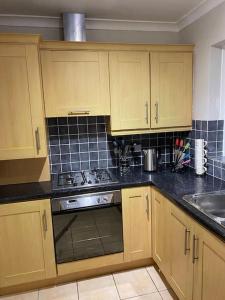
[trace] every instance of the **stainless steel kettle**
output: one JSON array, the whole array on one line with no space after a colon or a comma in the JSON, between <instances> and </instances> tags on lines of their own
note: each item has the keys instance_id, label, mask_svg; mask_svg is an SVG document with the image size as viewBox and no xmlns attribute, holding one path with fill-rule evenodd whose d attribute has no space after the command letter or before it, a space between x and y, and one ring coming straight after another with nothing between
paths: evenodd
<instances>
[{"instance_id":1,"label":"stainless steel kettle","mask_svg":"<svg viewBox=\"0 0 225 300\"><path fill-rule=\"evenodd\" d=\"M149 149L143 150L144 156L144 170L147 171L156 171L157 169L157 165L158 153L156 149L157 148L151 148Z\"/></svg>"}]
</instances>

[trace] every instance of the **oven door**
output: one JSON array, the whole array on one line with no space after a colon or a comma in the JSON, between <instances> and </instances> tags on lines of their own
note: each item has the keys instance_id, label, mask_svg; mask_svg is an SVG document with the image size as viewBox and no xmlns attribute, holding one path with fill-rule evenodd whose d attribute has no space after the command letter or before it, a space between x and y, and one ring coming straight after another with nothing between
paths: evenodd
<instances>
[{"instance_id":1,"label":"oven door","mask_svg":"<svg viewBox=\"0 0 225 300\"><path fill-rule=\"evenodd\" d=\"M122 214L121 203L116 203L111 205L99 206L85 209L68 211L63 211L58 214L53 214L54 240L55 244L56 260L58 264L73 261L95 257L116 253L122 252L124 251L123 242L123 237Z\"/></svg>"}]
</instances>

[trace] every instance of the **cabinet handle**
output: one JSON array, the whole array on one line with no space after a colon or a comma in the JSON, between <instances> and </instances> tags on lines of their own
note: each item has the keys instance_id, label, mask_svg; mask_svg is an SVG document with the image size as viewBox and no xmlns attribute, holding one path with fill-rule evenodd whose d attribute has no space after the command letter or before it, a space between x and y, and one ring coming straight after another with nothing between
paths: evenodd
<instances>
[{"instance_id":1,"label":"cabinet handle","mask_svg":"<svg viewBox=\"0 0 225 300\"><path fill-rule=\"evenodd\" d=\"M146 211L148 219L149 219L149 211L150 213L149 204L149 196L150 195L146 194L146 198L147 206Z\"/></svg>"},{"instance_id":2,"label":"cabinet handle","mask_svg":"<svg viewBox=\"0 0 225 300\"><path fill-rule=\"evenodd\" d=\"M155 119L156 123L158 123L159 119L159 113L158 115L159 111L158 110L159 106L157 101L155 104L155 112L156 110Z\"/></svg>"},{"instance_id":3,"label":"cabinet handle","mask_svg":"<svg viewBox=\"0 0 225 300\"><path fill-rule=\"evenodd\" d=\"M148 106L148 102L147 100L145 105L146 113L146 119L145 117L146 121L146 125L147 124L149 123L149 119Z\"/></svg>"},{"instance_id":4,"label":"cabinet handle","mask_svg":"<svg viewBox=\"0 0 225 300\"><path fill-rule=\"evenodd\" d=\"M68 112L69 117L70 116L75 115L89 115L90 113L90 111L86 110L88 111L72 111Z\"/></svg>"},{"instance_id":5,"label":"cabinet handle","mask_svg":"<svg viewBox=\"0 0 225 300\"><path fill-rule=\"evenodd\" d=\"M190 237L190 229L189 231L186 227L185 229L185 235L184 250L184 255L186 256L188 251L190 251L190 247L187 248L188 243L187 238L189 241Z\"/></svg>"},{"instance_id":6,"label":"cabinet handle","mask_svg":"<svg viewBox=\"0 0 225 300\"><path fill-rule=\"evenodd\" d=\"M40 141L39 128L37 127L35 131L36 146L37 154L39 154L40 148L41 150Z\"/></svg>"},{"instance_id":7,"label":"cabinet handle","mask_svg":"<svg viewBox=\"0 0 225 300\"><path fill-rule=\"evenodd\" d=\"M44 238L46 238L46 233L48 229L47 220L46 210L44 210L42 217L42 221L44 234Z\"/></svg>"},{"instance_id":8,"label":"cabinet handle","mask_svg":"<svg viewBox=\"0 0 225 300\"><path fill-rule=\"evenodd\" d=\"M197 236L193 235L193 252L192 256L193 254L192 259L192 263L194 264L196 259L197 261L199 257L196 255L196 250L198 247L198 243L199 239L195 237Z\"/></svg>"},{"instance_id":9,"label":"cabinet handle","mask_svg":"<svg viewBox=\"0 0 225 300\"><path fill-rule=\"evenodd\" d=\"M141 195L136 195L128 197L132 199L133 198L141 198Z\"/></svg>"}]
</instances>

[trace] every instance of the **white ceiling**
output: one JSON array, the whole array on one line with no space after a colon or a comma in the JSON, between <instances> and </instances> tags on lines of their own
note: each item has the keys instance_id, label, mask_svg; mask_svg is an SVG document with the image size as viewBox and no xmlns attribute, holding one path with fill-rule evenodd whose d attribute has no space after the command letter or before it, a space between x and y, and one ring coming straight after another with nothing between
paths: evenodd
<instances>
[{"instance_id":1,"label":"white ceiling","mask_svg":"<svg viewBox=\"0 0 225 300\"><path fill-rule=\"evenodd\" d=\"M167 22L177 22L183 17L191 11L199 6L200 3L205 2L205 0L0 0L0 14L32 15L45 16L58 16L63 12L67 11L76 12L81 12L86 13L86 17L89 18L117 19L126 20L154 21Z\"/></svg>"}]
</instances>

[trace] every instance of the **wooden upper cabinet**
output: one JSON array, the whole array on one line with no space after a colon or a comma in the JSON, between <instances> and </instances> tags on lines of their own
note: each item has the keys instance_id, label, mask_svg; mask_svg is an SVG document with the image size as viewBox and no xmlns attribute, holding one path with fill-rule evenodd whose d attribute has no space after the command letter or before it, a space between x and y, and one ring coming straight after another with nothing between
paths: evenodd
<instances>
[{"instance_id":1,"label":"wooden upper cabinet","mask_svg":"<svg viewBox=\"0 0 225 300\"><path fill-rule=\"evenodd\" d=\"M137 188L130 188L122 190L122 201L123 223L124 245L124 261L133 261L137 260L151 257L151 202L150 187L139 187Z\"/></svg>"},{"instance_id":2,"label":"wooden upper cabinet","mask_svg":"<svg viewBox=\"0 0 225 300\"><path fill-rule=\"evenodd\" d=\"M149 52L123 51L109 52L110 85L111 101L111 130L113 131L145 129L150 129L150 89L149 66Z\"/></svg>"},{"instance_id":3,"label":"wooden upper cabinet","mask_svg":"<svg viewBox=\"0 0 225 300\"><path fill-rule=\"evenodd\" d=\"M41 157L46 157L47 154L43 105L41 82L39 63L39 57L37 45L15 44L2 43L0 34L0 118L1 122L0 131L0 160L19 159Z\"/></svg>"},{"instance_id":4,"label":"wooden upper cabinet","mask_svg":"<svg viewBox=\"0 0 225 300\"><path fill-rule=\"evenodd\" d=\"M192 53L176 53L152 52L151 55L151 128L163 128L191 126L192 118Z\"/></svg>"},{"instance_id":5,"label":"wooden upper cabinet","mask_svg":"<svg viewBox=\"0 0 225 300\"><path fill-rule=\"evenodd\" d=\"M50 200L37 200L33 201L12 204L0 205L0 246L0 288L31 282L54 277L56 276L56 270L52 226Z\"/></svg>"},{"instance_id":6,"label":"wooden upper cabinet","mask_svg":"<svg viewBox=\"0 0 225 300\"><path fill-rule=\"evenodd\" d=\"M44 95L46 114L47 117L65 116L72 115L110 115L110 109L109 83L108 62L108 53L99 51L86 51L42 51L41 54Z\"/></svg>"}]
</instances>

